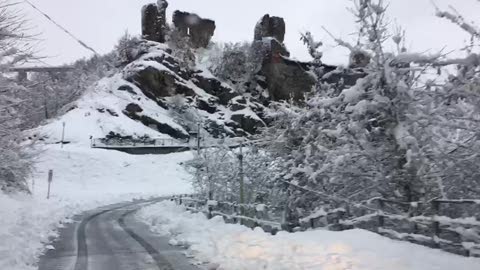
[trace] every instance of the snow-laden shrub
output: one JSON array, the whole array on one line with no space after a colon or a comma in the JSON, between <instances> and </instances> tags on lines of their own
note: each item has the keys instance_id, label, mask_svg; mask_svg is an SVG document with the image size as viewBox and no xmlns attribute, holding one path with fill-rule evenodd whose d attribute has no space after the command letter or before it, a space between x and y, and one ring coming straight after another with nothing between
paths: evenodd
<instances>
[{"instance_id":1,"label":"snow-laden shrub","mask_svg":"<svg viewBox=\"0 0 480 270\"><path fill-rule=\"evenodd\" d=\"M0 192L3 191L11 192L16 191L28 191L26 180L30 172L30 159L21 146L18 141L21 137L20 126L27 115L22 114L18 107L25 103L17 94L25 92L29 92L30 89L20 86L13 80L6 77L6 74L12 66L23 62L31 56L28 43L28 36L24 34L25 26L25 22L21 20L18 11L15 10L16 4L5 0L1 0L0 3Z\"/></svg>"}]
</instances>

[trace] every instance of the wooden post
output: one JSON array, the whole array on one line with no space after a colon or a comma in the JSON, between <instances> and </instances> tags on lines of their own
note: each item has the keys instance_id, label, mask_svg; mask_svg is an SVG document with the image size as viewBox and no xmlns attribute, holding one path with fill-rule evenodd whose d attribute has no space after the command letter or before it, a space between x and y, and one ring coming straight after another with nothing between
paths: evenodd
<instances>
[{"instance_id":1,"label":"wooden post","mask_svg":"<svg viewBox=\"0 0 480 270\"><path fill-rule=\"evenodd\" d=\"M432 202L433 215L432 218L432 229L433 233L432 238L434 242L434 246L437 247L439 246L436 240L439 236L441 231L440 228L440 224L436 217L437 216L440 214L440 202L439 202L435 200L433 201Z\"/></svg>"},{"instance_id":2,"label":"wooden post","mask_svg":"<svg viewBox=\"0 0 480 270\"><path fill-rule=\"evenodd\" d=\"M245 213L244 204L245 204L244 191L244 179L243 156L243 143L241 143L240 146L240 153L238 157L239 161L239 172L240 180L239 178L240 184L240 212L243 217ZM243 224L243 220L242 218L241 224Z\"/></svg>"},{"instance_id":3,"label":"wooden post","mask_svg":"<svg viewBox=\"0 0 480 270\"><path fill-rule=\"evenodd\" d=\"M51 188L51 184L53 180L53 170L49 170L48 175L48 184L47 199L51 198L50 197Z\"/></svg>"},{"instance_id":4,"label":"wooden post","mask_svg":"<svg viewBox=\"0 0 480 270\"><path fill-rule=\"evenodd\" d=\"M378 199L379 208L378 219L378 227L379 229L383 227L384 227L384 213L383 215L384 207L384 202L382 198Z\"/></svg>"},{"instance_id":5,"label":"wooden post","mask_svg":"<svg viewBox=\"0 0 480 270\"><path fill-rule=\"evenodd\" d=\"M213 205L211 205L212 201L212 200L209 199L207 202L207 203L208 216L207 214L208 219L214 218L213 217L212 213L213 211Z\"/></svg>"},{"instance_id":6,"label":"wooden post","mask_svg":"<svg viewBox=\"0 0 480 270\"><path fill-rule=\"evenodd\" d=\"M236 216L238 215L238 208L237 204L234 204L233 207L233 215ZM233 223L237 223L238 220L235 216L233 219Z\"/></svg>"}]
</instances>

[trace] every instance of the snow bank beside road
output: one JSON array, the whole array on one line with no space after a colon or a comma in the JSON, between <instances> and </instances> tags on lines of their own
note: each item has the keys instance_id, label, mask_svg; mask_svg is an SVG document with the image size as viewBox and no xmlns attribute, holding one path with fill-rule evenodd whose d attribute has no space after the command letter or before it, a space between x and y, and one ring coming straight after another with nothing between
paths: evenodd
<instances>
[{"instance_id":1,"label":"snow bank beside road","mask_svg":"<svg viewBox=\"0 0 480 270\"><path fill-rule=\"evenodd\" d=\"M255 269L278 270L410 270L478 270L480 265L480 259L463 257L409 243L392 240L364 230L355 230L336 232L319 230L295 233L290 234L282 232L275 236L267 234L258 229L253 231L243 226L224 223L222 218L218 217L211 220L206 219L203 214L192 214L171 202L163 202L144 209L138 213L138 217L150 226L154 232L173 237L171 244L188 246L191 253L201 262L210 262L218 267L213 269L232 270L250 270Z\"/></svg>"},{"instance_id":2,"label":"snow bank beside road","mask_svg":"<svg viewBox=\"0 0 480 270\"><path fill-rule=\"evenodd\" d=\"M11 270L35 270L38 259L51 239L57 236L57 228L65 222L69 222L69 218L84 211L110 204L128 201L137 198L145 198L191 192L191 186L186 179L191 176L178 164L188 160L192 157L190 153L183 153L163 155L132 156L121 152L86 148L74 145L65 145L64 149L60 149L60 145L48 145L43 147L42 152L37 161L33 196L21 195L7 196L0 192L0 269ZM51 191L51 199L46 201L47 189L47 177L49 168L54 170L54 176Z\"/></svg>"}]
</instances>

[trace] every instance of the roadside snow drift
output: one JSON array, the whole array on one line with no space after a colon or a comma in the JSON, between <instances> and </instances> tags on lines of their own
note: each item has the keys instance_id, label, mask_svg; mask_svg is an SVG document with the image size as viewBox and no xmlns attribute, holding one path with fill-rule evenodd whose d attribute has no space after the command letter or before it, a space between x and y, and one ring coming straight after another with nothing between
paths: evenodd
<instances>
[{"instance_id":1,"label":"roadside snow drift","mask_svg":"<svg viewBox=\"0 0 480 270\"><path fill-rule=\"evenodd\" d=\"M186 246L200 263L210 262L209 269L228 270L250 270L254 269L275 270L450 270L454 269L463 270L480 270L480 259L463 257L409 243L392 240L364 230L353 230L338 232L319 230L295 233L289 233L281 232L274 236L265 233L259 228L252 230L236 224L225 224L220 216L209 220L202 214L193 214L171 202L163 202L144 209L138 213L138 217L150 226L153 232L172 237L171 244Z\"/></svg>"}]
</instances>

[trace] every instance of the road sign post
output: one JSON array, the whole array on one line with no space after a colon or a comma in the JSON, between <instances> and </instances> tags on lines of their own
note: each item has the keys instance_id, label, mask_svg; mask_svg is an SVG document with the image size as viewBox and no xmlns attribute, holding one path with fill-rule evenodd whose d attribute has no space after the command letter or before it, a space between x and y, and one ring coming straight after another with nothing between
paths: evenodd
<instances>
[{"instance_id":1,"label":"road sign post","mask_svg":"<svg viewBox=\"0 0 480 270\"><path fill-rule=\"evenodd\" d=\"M50 197L51 188L51 184L53 180L53 170L49 170L48 175L48 186L47 199L51 198Z\"/></svg>"}]
</instances>

